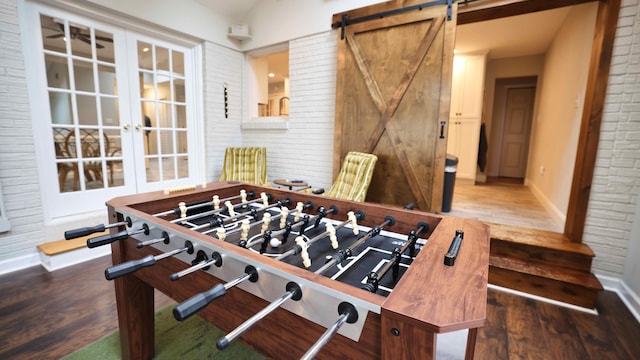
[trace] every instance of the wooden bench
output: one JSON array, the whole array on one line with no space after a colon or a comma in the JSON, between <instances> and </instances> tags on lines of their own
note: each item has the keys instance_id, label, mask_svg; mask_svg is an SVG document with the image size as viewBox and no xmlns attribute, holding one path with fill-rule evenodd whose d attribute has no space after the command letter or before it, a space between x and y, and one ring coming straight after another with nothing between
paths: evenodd
<instances>
[{"instance_id":1,"label":"wooden bench","mask_svg":"<svg viewBox=\"0 0 640 360\"><path fill-rule=\"evenodd\" d=\"M93 234L86 236L70 240L61 240L53 241L37 245L37 247L40 252L41 263L47 270L52 271L90 259L108 254L110 247L106 246L94 249L90 249L86 247L86 241L90 238L108 234L110 232L108 231Z\"/></svg>"}]
</instances>

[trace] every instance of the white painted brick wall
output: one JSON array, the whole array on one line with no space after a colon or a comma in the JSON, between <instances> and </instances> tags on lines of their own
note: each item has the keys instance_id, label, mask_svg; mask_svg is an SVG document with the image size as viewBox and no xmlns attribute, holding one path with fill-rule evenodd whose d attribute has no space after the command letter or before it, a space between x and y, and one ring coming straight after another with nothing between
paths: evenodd
<instances>
[{"instance_id":1,"label":"white painted brick wall","mask_svg":"<svg viewBox=\"0 0 640 360\"><path fill-rule=\"evenodd\" d=\"M623 0L621 8L613 54L609 83L603 116L600 140L583 241L590 246L596 254L593 265L593 270L600 274L619 277L623 274L625 258L634 259L634 255L627 254L630 241L638 242L640 239L632 239L630 234L638 195L640 191L640 6L638 0Z\"/></svg>"},{"instance_id":2,"label":"white painted brick wall","mask_svg":"<svg viewBox=\"0 0 640 360\"><path fill-rule=\"evenodd\" d=\"M36 245L43 242L43 217L32 127L25 74L23 56L16 5L16 0L0 0L0 183L4 197L5 210L11 225L10 232L0 233L0 263L22 257L34 254Z\"/></svg>"},{"instance_id":3,"label":"white painted brick wall","mask_svg":"<svg viewBox=\"0 0 640 360\"><path fill-rule=\"evenodd\" d=\"M242 146L240 127L242 118L243 80L244 55L240 52L211 43L205 43L204 50L204 119L205 125L206 177L206 181L216 181L220 178L225 149L232 146ZM224 83L227 83L229 102L229 118L224 117Z\"/></svg>"},{"instance_id":4,"label":"white painted brick wall","mask_svg":"<svg viewBox=\"0 0 640 360\"><path fill-rule=\"evenodd\" d=\"M242 137L244 146L267 146L269 178L271 180L279 178L307 180L311 186L328 188L332 182L333 138L335 114L335 98L337 55L337 32L331 31L293 40L289 42L290 80L290 110L288 130L243 130Z\"/></svg>"}]
</instances>

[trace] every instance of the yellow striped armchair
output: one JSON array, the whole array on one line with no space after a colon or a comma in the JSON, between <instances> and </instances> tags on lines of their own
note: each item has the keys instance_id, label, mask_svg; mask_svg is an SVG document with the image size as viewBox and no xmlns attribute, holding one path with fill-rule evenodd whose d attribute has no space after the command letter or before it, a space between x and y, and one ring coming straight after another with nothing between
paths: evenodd
<instances>
[{"instance_id":1,"label":"yellow striped armchair","mask_svg":"<svg viewBox=\"0 0 640 360\"><path fill-rule=\"evenodd\" d=\"M267 169L266 148L262 147L228 147L225 152L224 162L220 181L237 181L249 183L257 185L267 185Z\"/></svg>"},{"instance_id":2,"label":"yellow striped armchair","mask_svg":"<svg viewBox=\"0 0 640 360\"><path fill-rule=\"evenodd\" d=\"M377 159L377 155L353 151L346 154L339 174L329 190L324 195L334 198L363 202L365 200Z\"/></svg>"}]
</instances>

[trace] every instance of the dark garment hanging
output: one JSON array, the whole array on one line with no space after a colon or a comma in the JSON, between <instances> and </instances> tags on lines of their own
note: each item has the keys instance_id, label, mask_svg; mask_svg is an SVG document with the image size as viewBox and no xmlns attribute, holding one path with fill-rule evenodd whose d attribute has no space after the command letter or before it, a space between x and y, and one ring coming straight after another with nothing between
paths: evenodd
<instances>
[{"instance_id":1,"label":"dark garment hanging","mask_svg":"<svg viewBox=\"0 0 640 360\"><path fill-rule=\"evenodd\" d=\"M481 126L479 143L478 156L477 163L481 172L484 172L485 170L487 159L486 160L487 155L488 145L485 128L484 122Z\"/></svg>"}]
</instances>

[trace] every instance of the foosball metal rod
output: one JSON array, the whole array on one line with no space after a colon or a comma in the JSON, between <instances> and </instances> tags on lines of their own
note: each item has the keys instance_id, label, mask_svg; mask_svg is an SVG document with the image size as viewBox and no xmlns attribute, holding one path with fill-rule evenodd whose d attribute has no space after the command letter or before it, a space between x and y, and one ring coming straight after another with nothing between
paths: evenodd
<instances>
[{"instance_id":1,"label":"foosball metal rod","mask_svg":"<svg viewBox=\"0 0 640 360\"><path fill-rule=\"evenodd\" d=\"M88 248L94 248L100 246L106 245L114 242L127 239L130 236L135 235L140 233L144 233L145 235L149 235L150 231L148 226L145 222L140 229L130 232L126 230L119 232L115 234L108 234L88 239L86 244Z\"/></svg>"},{"instance_id":2,"label":"foosball metal rod","mask_svg":"<svg viewBox=\"0 0 640 360\"><path fill-rule=\"evenodd\" d=\"M290 299L297 301L302 298L302 291L299 285L293 282L289 282L286 286L286 292L263 309L237 327L225 336L221 338L217 341L216 345L219 350L223 350L233 341L240 336L258 322L281 306L285 302Z\"/></svg>"},{"instance_id":3,"label":"foosball metal rod","mask_svg":"<svg viewBox=\"0 0 640 360\"><path fill-rule=\"evenodd\" d=\"M196 258L192 262L192 266L179 272L173 274L169 277L173 282L183 277L196 271L201 269L208 270L212 264L217 267L221 267L223 262L222 257L220 253L216 251L213 252L210 259L209 259L204 251L200 250L197 253Z\"/></svg>"},{"instance_id":4,"label":"foosball metal rod","mask_svg":"<svg viewBox=\"0 0 640 360\"><path fill-rule=\"evenodd\" d=\"M414 258L415 252L415 245L417 241L419 232L420 233L429 231L429 225L425 222L420 222L417 227L417 230L411 230L405 243L401 248L394 248L388 262L379 270L370 272L367 277L367 283L361 287L361 288L374 293L378 290L379 282L392 267L393 269L393 279L396 279L398 275L400 261L403 254L410 248L410 256Z\"/></svg>"},{"instance_id":5,"label":"foosball metal rod","mask_svg":"<svg viewBox=\"0 0 640 360\"><path fill-rule=\"evenodd\" d=\"M192 215L188 216L182 217L177 218L170 221L172 223L179 223L205 217L223 212L229 208L225 206L222 206L218 209L212 210ZM259 198L252 200L235 204L231 204L234 209L240 206L245 206L253 203L263 201L264 203L264 198ZM267 201L271 199L271 195L265 195L268 200Z\"/></svg>"},{"instance_id":6,"label":"foosball metal rod","mask_svg":"<svg viewBox=\"0 0 640 360\"><path fill-rule=\"evenodd\" d=\"M367 240L378 235L382 229L386 226L393 226L395 223L395 219L392 215L387 215L383 223L373 228L355 242L348 248L345 250L340 250L331 257L329 261L319 269L314 272L317 274L321 274L333 266L343 261L352 255L353 251L355 250Z\"/></svg>"},{"instance_id":7,"label":"foosball metal rod","mask_svg":"<svg viewBox=\"0 0 640 360\"><path fill-rule=\"evenodd\" d=\"M169 244L170 240L169 234L165 231L162 232L162 237L139 242L136 244L136 248L143 248L141 247L152 245L160 242L164 242L165 244Z\"/></svg>"},{"instance_id":8,"label":"foosball metal rod","mask_svg":"<svg viewBox=\"0 0 640 360\"><path fill-rule=\"evenodd\" d=\"M66 240L76 239L83 236L87 236L99 232L103 232L111 228L125 225L128 227L132 227L132 221L130 217L126 217L125 221L109 224L104 224L98 225L91 227L87 227L81 228L65 231L64 236Z\"/></svg>"},{"instance_id":9,"label":"foosball metal rod","mask_svg":"<svg viewBox=\"0 0 640 360\"><path fill-rule=\"evenodd\" d=\"M225 295L227 290L247 280L255 283L258 279L258 270L249 264L245 269L245 274L231 281L224 284L218 284L209 290L195 295L176 306L173 310L173 314L177 321L182 321L194 314L198 311L205 307L214 300Z\"/></svg>"},{"instance_id":10,"label":"foosball metal rod","mask_svg":"<svg viewBox=\"0 0 640 360\"><path fill-rule=\"evenodd\" d=\"M329 328L325 332L316 342L300 359L303 360L309 360L314 358L317 354L331 339L339 330L344 323L355 323L358 319L358 315L357 311L353 305L343 301L338 307L339 317L335 323Z\"/></svg>"},{"instance_id":11,"label":"foosball metal rod","mask_svg":"<svg viewBox=\"0 0 640 360\"><path fill-rule=\"evenodd\" d=\"M279 235L283 235L279 242L283 244L287 242L289 234L295 229L303 225L306 226L310 220L310 215L306 214L297 221L293 223L289 222L286 223L284 228L277 230L272 231L271 235L275 240Z\"/></svg>"},{"instance_id":12,"label":"foosball metal rod","mask_svg":"<svg viewBox=\"0 0 640 360\"><path fill-rule=\"evenodd\" d=\"M334 227L335 231L340 229L350 223L354 223L351 214L352 213L356 220L363 220L365 217L365 212L359 210L355 212L351 212L348 215L348 219ZM276 257L276 260L283 260L289 256L294 255L299 253L303 250L300 245L296 245L296 246L289 250ZM324 232L308 240L306 244L307 248L317 241L324 238L330 234L329 230ZM354 229L354 234L357 235L358 229L357 224L355 224Z\"/></svg>"},{"instance_id":13,"label":"foosball metal rod","mask_svg":"<svg viewBox=\"0 0 640 360\"><path fill-rule=\"evenodd\" d=\"M325 208L327 207L321 206L318 209L318 216L315 221L314 228L317 228L323 218L330 214L334 214L334 215L338 213L338 208L334 205L333 205L328 209Z\"/></svg>"},{"instance_id":14,"label":"foosball metal rod","mask_svg":"<svg viewBox=\"0 0 640 360\"><path fill-rule=\"evenodd\" d=\"M182 210L180 207L177 207L172 210L170 210L163 212L154 214L151 216L158 217L162 217L175 214L175 215L179 215ZM213 201L203 202L204 203L193 204L186 207L187 211L191 210L195 210L204 207L211 206L214 204ZM242 194L238 195L219 200L222 203L244 197ZM255 195L255 191L251 190L244 195L248 198L253 198Z\"/></svg>"},{"instance_id":15,"label":"foosball metal rod","mask_svg":"<svg viewBox=\"0 0 640 360\"><path fill-rule=\"evenodd\" d=\"M164 253L157 255L148 255L141 259L121 263L108 268L105 271L105 278L108 280L112 280L117 278L134 272L144 267L148 267L154 265L158 261L178 254L186 251L191 255L194 251L194 246L191 241L187 240L182 248L180 248Z\"/></svg>"},{"instance_id":16,"label":"foosball metal rod","mask_svg":"<svg viewBox=\"0 0 640 360\"><path fill-rule=\"evenodd\" d=\"M320 215L311 215L303 213L302 211L307 210L313 209L314 205L312 201L309 201L305 204L299 201L295 209L297 211L293 216L293 223L285 219L284 228L281 221L281 229L272 231L271 235L273 239L277 239L283 244L287 242L290 233L296 228L303 226L302 230L301 230L299 235L302 236L305 230L304 226L305 228L313 216L313 220ZM281 234L283 238L279 239L278 238ZM246 247L246 244L240 246Z\"/></svg>"},{"instance_id":17,"label":"foosball metal rod","mask_svg":"<svg viewBox=\"0 0 640 360\"><path fill-rule=\"evenodd\" d=\"M251 209L248 214L246 213L238 213L233 216L229 217L223 219L223 221L228 223L230 221L236 220L242 218L249 218L256 219L257 217L258 211L264 212L275 207L287 208L287 206L291 204L292 201L291 198L288 198L284 200L276 200L274 204L269 205L259 209Z\"/></svg>"}]
</instances>

